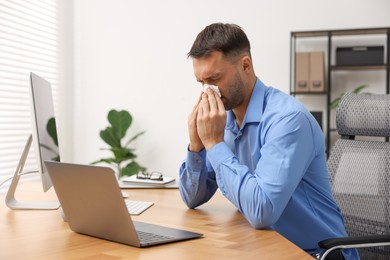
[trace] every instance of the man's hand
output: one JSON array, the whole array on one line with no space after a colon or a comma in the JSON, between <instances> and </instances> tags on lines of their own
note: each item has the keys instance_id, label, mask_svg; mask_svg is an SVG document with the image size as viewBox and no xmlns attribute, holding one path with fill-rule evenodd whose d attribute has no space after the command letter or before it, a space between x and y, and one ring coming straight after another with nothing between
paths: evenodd
<instances>
[{"instance_id":1,"label":"man's hand","mask_svg":"<svg viewBox=\"0 0 390 260\"><path fill-rule=\"evenodd\" d=\"M215 145L220 142L224 141L224 131L226 123L226 113L225 108L222 101L216 93L210 89L207 92L202 94L200 102L198 102L197 116L196 118L197 134L207 151Z\"/></svg>"},{"instance_id":2,"label":"man's hand","mask_svg":"<svg viewBox=\"0 0 390 260\"><path fill-rule=\"evenodd\" d=\"M188 126L190 142L189 149L192 152L198 152L204 148L204 146L201 140L198 135L197 126L197 117L198 111L202 97L202 95L201 95L198 100L192 111L188 117Z\"/></svg>"}]
</instances>

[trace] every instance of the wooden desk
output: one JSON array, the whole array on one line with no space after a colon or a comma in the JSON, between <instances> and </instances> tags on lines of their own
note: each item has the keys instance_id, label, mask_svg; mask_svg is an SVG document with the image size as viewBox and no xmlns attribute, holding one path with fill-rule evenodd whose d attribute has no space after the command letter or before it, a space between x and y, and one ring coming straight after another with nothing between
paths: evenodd
<instances>
[{"instance_id":1,"label":"wooden desk","mask_svg":"<svg viewBox=\"0 0 390 260\"><path fill-rule=\"evenodd\" d=\"M177 189L164 190L160 189L139 189L137 190L126 190L133 200L143 200L156 202L153 206L139 216L132 217L135 220L158 224L203 233L204 238L141 249L75 233L70 230L67 223L63 221L60 215L60 210L49 211L29 210L9 210L4 203L4 194L0 198L0 259L156 259L160 260L167 259L171 260L180 259L270 259L314 259L273 230L254 230L229 201L219 193L208 203L195 210L187 209L181 199ZM33 185L27 184L17 188L23 191L19 197L34 197L37 192L41 196L55 198L54 190L50 189L49 194L43 194L38 183Z\"/></svg>"}]
</instances>

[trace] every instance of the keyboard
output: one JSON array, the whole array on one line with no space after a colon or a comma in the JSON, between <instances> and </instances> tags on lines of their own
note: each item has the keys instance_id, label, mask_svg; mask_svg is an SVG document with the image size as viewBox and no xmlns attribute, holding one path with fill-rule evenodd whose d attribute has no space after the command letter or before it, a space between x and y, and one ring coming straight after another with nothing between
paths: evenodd
<instances>
[{"instance_id":1,"label":"keyboard","mask_svg":"<svg viewBox=\"0 0 390 260\"><path fill-rule=\"evenodd\" d=\"M134 215L139 215L154 204L153 202L141 201L125 200L126 205L128 209L129 214Z\"/></svg>"},{"instance_id":2,"label":"keyboard","mask_svg":"<svg viewBox=\"0 0 390 260\"><path fill-rule=\"evenodd\" d=\"M141 231L137 230L138 236L141 243L151 243L156 242L167 241L175 239L174 237L163 235L152 233Z\"/></svg>"}]
</instances>

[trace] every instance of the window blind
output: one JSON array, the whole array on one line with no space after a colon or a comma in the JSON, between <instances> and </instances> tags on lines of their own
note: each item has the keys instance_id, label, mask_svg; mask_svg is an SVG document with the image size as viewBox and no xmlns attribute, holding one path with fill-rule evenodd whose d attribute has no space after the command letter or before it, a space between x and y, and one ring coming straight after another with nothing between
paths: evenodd
<instances>
[{"instance_id":1,"label":"window blind","mask_svg":"<svg viewBox=\"0 0 390 260\"><path fill-rule=\"evenodd\" d=\"M52 87L55 109L57 115L59 82L61 69L60 50L60 26L59 1L51 0L13 0L0 0L0 7L0 181L12 176L14 173L27 140L31 132L30 83L29 74L33 72L49 81ZM23 171L30 171L37 170L37 166L33 147L32 145Z\"/></svg>"}]
</instances>

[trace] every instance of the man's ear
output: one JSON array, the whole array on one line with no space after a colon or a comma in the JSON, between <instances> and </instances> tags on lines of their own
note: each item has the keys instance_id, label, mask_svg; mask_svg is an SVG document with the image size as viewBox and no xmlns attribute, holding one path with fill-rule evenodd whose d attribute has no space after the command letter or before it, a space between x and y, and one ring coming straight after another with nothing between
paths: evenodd
<instances>
[{"instance_id":1,"label":"man's ear","mask_svg":"<svg viewBox=\"0 0 390 260\"><path fill-rule=\"evenodd\" d=\"M252 62L251 58L247 55L246 55L241 58L241 65L244 72L250 72L252 69Z\"/></svg>"}]
</instances>

